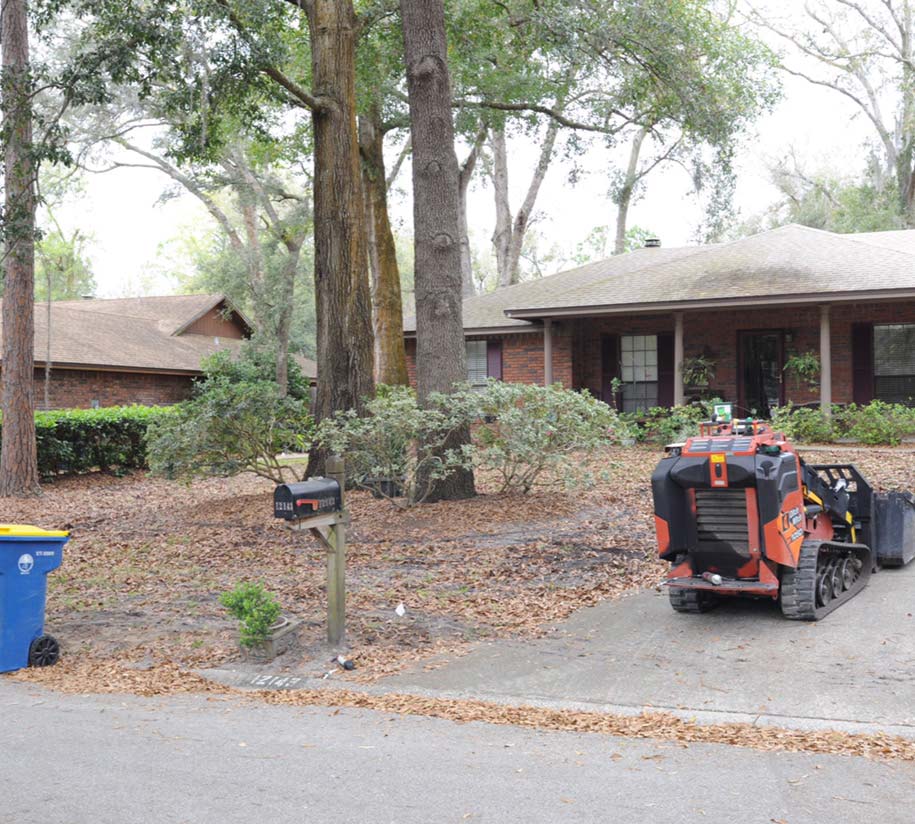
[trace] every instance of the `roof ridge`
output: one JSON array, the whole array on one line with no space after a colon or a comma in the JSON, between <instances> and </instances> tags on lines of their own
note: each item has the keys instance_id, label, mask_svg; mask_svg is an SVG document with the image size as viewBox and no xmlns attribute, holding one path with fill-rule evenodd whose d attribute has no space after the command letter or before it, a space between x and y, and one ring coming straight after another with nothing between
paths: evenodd
<instances>
[{"instance_id":1,"label":"roof ridge","mask_svg":"<svg viewBox=\"0 0 915 824\"><path fill-rule=\"evenodd\" d=\"M204 292L202 293L192 293L168 295L123 296L114 298L106 297L77 298L59 301L52 301L52 303L61 304L69 303L76 304L95 302L108 302L132 300L139 301L143 301L167 299L203 297L225 297L224 293L216 292Z\"/></svg>"},{"instance_id":2,"label":"roof ridge","mask_svg":"<svg viewBox=\"0 0 915 824\"><path fill-rule=\"evenodd\" d=\"M61 306L62 303L76 303L78 306L78 301L68 302L70 301L51 301L52 308L60 309L66 311L76 312L83 315L95 315L100 314L80 309L75 306ZM116 314L112 313L102 313L118 318L129 318L133 320L145 321L158 323L158 320L147 317L121 313ZM40 306L46 306L48 301L36 301L35 306L36 310Z\"/></svg>"}]
</instances>

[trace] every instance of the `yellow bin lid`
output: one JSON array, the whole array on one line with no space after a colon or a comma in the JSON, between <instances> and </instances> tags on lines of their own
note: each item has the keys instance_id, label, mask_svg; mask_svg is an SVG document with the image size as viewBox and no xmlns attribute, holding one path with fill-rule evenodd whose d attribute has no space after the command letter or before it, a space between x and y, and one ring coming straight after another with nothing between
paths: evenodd
<instances>
[{"instance_id":1,"label":"yellow bin lid","mask_svg":"<svg viewBox=\"0 0 915 824\"><path fill-rule=\"evenodd\" d=\"M35 526L19 524L0 524L0 539L7 537L29 537L33 538L52 537L68 537L70 532L58 530L45 530Z\"/></svg>"}]
</instances>

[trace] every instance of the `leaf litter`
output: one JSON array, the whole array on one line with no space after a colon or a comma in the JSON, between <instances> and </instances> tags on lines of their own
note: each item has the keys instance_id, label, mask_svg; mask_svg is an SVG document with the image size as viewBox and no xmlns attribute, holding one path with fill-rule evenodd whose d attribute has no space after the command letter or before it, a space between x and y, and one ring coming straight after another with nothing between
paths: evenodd
<instances>
[{"instance_id":1,"label":"leaf litter","mask_svg":"<svg viewBox=\"0 0 915 824\"><path fill-rule=\"evenodd\" d=\"M235 628L216 599L240 580L263 580L279 597L286 613L304 619L304 654L285 666L324 668L324 556L315 542L272 518L272 484L250 475L180 484L139 473L122 478L100 475L63 479L47 486L40 502L0 498L0 520L72 530L63 567L49 577L47 628L62 640L64 657L55 668L23 670L9 677L69 692L104 692L149 695L232 692L190 671L227 662L238 656ZM658 584L666 568L656 557L648 478L659 456L655 448L609 449L590 460L611 470L611 479L585 491L489 495L485 476L478 484L484 494L470 501L440 502L400 512L362 492L347 497L352 516L347 559L348 657L356 661L356 671L337 674L343 680L371 681L417 663L432 668L481 639L540 636L577 609ZM271 703L356 707L444 718L691 742L725 743L762 749L838 753L915 761L915 742L886 735L799 731L735 724L701 725L659 712L630 717L400 695L370 695L342 690L261 693ZM855 462L878 489L907 489L911 482L911 449L856 453ZM817 462L833 460L820 452ZM403 602L404 616L394 613Z\"/></svg>"}]
</instances>

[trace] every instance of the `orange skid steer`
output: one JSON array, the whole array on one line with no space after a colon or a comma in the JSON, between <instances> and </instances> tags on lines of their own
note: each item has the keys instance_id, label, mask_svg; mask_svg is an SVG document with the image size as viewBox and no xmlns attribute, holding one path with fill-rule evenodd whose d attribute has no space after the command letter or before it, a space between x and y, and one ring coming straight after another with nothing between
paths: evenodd
<instances>
[{"instance_id":1,"label":"orange skid steer","mask_svg":"<svg viewBox=\"0 0 915 824\"><path fill-rule=\"evenodd\" d=\"M859 593L879 566L903 566L915 557L915 500L910 493L876 493L853 464L806 464L783 435L761 421L701 423L699 435L669 447L651 477L659 555L673 565L666 581L671 605L678 612L702 613L714 607L722 597L749 596L778 600L785 618L817 621Z\"/></svg>"}]
</instances>

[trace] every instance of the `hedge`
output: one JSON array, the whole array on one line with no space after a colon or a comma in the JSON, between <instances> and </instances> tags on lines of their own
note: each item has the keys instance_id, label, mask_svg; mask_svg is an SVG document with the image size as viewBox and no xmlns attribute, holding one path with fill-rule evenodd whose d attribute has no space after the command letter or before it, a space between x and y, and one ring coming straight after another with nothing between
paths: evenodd
<instances>
[{"instance_id":1,"label":"hedge","mask_svg":"<svg viewBox=\"0 0 915 824\"><path fill-rule=\"evenodd\" d=\"M789 404L776 410L773 416L773 425L790 437L805 442L831 443L844 441L857 442L870 445L898 445L903 439L915 437L915 408L899 404L892 404L876 400L866 405L833 405L831 417L827 418L818 408L806 407L795 407Z\"/></svg>"},{"instance_id":2,"label":"hedge","mask_svg":"<svg viewBox=\"0 0 915 824\"><path fill-rule=\"evenodd\" d=\"M37 412L35 416L39 472L44 478L62 474L76 474L98 469L103 471L146 468L146 433L150 424L171 413L169 407L134 406L93 409L74 409Z\"/></svg>"}]
</instances>

